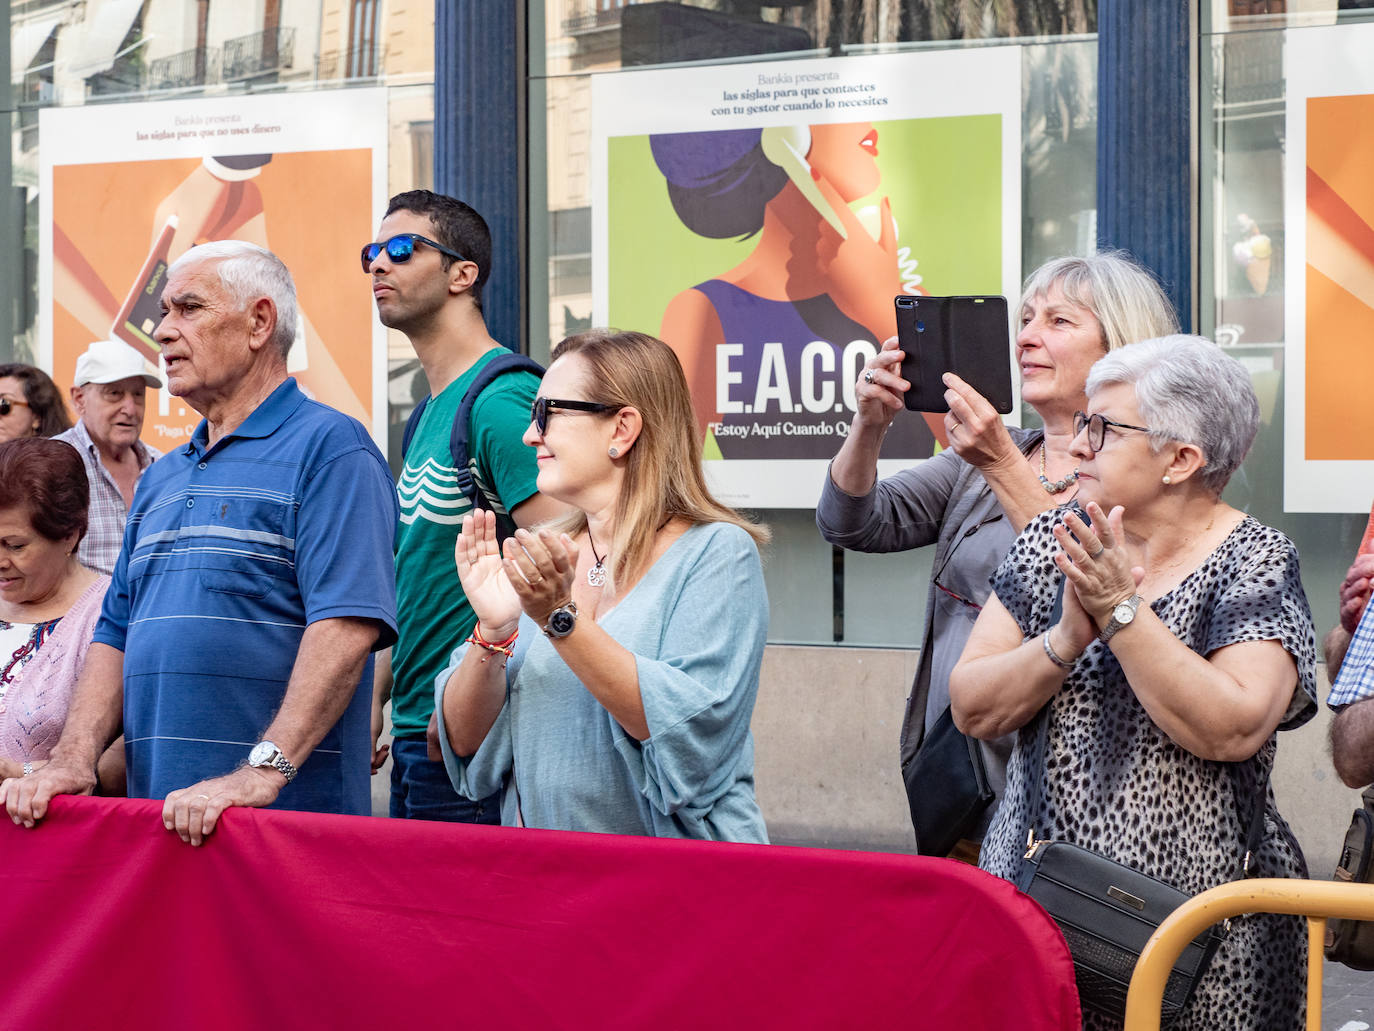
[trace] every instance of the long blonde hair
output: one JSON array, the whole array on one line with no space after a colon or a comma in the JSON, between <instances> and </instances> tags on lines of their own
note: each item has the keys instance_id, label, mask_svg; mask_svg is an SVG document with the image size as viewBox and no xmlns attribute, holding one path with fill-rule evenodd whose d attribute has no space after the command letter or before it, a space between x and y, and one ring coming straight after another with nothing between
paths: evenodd
<instances>
[{"instance_id":1,"label":"long blonde hair","mask_svg":"<svg viewBox=\"0 0 1374 1031\"><path fill-rule=\"evenodd\" d=\"M608 544L610 583L624 582L645 572L658 530L673 518L684 518L694 525L715 522L733 523L748 532L760 547L772 536L766 526L752 521L715 499L707 488L701 469L701 448L687 380L677 356L666 343L648 334L597 328L565 338L552 350L551 363L575 353L585 364L587 400L619 408L635 407L643 418L641 432L625 457L625 478L616 504L614 537ZM587 529L586 515L578 511L552 527L575 537Z\"/></svg>"}]
</instances>

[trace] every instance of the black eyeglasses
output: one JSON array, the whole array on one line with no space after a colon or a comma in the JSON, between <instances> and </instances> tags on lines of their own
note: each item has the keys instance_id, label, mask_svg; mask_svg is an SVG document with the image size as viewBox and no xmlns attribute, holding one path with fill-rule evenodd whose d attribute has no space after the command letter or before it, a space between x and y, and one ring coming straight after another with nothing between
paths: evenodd
<instances>
[{"instance_id":1,"label":"black eyeglasses","mask_svg":"<svg viewBox=\"0 0 1374 1031\"><path fill-rule=\"evenodd\" d=\"M393 236L385 242L371 242L362 248L361 255L362 270L366 273L371 274L371 265L380 255L384 248L390 260L396 263L405 263L411 259L417 242L429 246L450 257L460 261L467 260L463 256L431 239L416 234L404 233Z\"/></svg>"},{"instance_id":2,"label":"black eyeglasses","mask_svg":"<svg viewBox=\"0 0 1374 1031\"><path fill-rule=\"evenodd\" d=\"M1089 416L1079 410L1074 416L1073 428L1075 437L1082 433L1085 427L1088 429L1088 444L1093 453L1099 452L1104 445L1107 427L1152 432L1146 427L1121 423L1106 418L1100 414Z\"/></svg>"},{"instance_id":3,"label":"black eyeglasses","mask_svg":"<svg viewBox=\"0 0 1374 1031\"><path fill-rule=\"evenodd\" d=\"M933 587L951 598L975 611L981 611L983 607L982 603L975 602L948 588L941 581L942 576L961 544L985 526L1000 521L1003 517L1002 512L987 517L964 531L947 554L939 569L935 573L932 578Z\"/></svg>"},{"instance_id":4,"label":"black eyeglasses","mask_svg":"<svg viewBox=\"0 0 1374 1031\"><path fill-rule=\"evenodd\" d=\"M4 397L0 397L0 417L8 416L12 410L13 406L17 405L27 407L32 407L25 401Z\"/></svg>"},{"instance_id":5,"label":"black eyeglasses","mask_svg":"<svg viewBox=\"0 0 1374 1031\"><path fill-rule=\"evenodd\" d=\"M542 397L537 397L532 406L532 420L538 433L541 437L545 434L551 409L593 413L602 413L620 410L618 406L600 403L576 400L565 400Z\"/></svg>"}]
</instances>

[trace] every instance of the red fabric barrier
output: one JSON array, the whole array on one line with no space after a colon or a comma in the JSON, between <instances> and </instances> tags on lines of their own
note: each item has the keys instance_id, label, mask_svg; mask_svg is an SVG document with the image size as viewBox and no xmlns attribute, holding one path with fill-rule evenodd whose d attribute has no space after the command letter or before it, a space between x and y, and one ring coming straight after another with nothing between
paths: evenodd
<instances>
[{"instance_id":1,"label":"red fabric barrier","mask_svg":"<svg viewBox=\"0 0 1374 1031\"><path fill-rule=\"evenodd\" d=\"M30 831L0 820L1 1023L7 1028L361 1028L374 1027L610 1028L861 1027L1077 1029L1080 1018L1069 953L1056 927L1038 906L998 879L953 862L880 854L689 842L232 809L204 848L191 849L160 827L160 802L61 798L40 828Z\"/></svg>"}]
</instances>

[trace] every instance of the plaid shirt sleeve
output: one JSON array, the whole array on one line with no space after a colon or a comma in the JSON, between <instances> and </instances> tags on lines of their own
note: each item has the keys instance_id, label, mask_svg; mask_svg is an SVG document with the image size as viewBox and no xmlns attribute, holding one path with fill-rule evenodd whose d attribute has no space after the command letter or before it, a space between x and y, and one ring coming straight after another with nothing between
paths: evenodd
<instances>
[{"instance_id":1,"label":"plaid shirt sleeve","mask_svg":"<svg viewBox=\"0 0 1374 1031\"><path fill-rule=\"evenodd\" d=\"M1367 605L1350 643L1349 647L1327 703L1334 710L1374 696L1374 603Z\"/></svg>"}]
</instances>

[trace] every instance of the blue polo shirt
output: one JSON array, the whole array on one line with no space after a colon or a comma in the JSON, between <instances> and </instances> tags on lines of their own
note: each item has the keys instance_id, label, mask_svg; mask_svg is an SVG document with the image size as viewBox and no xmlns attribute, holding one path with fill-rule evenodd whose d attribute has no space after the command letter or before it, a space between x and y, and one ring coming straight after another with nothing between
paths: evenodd
<instances>
[{"instance_id":1,"label":"blue polo shirt","mask_svg":"<svg viewBox=\"0 0 1374 1031\"><path fill-rule=\"evenodd\" d=\"M395 642L395 597L392 554L398 511L395 489L384 459L360 423L307 397L288 378L235 431L208 447L208 424L202 420L187 446L174 450L148 469L139 483L94 640L124 651L124 715L129 796L156 798L241 765L281 705L306 625L335 616L372 619L383 627L375 649ZM370 705L373 663L370 656L347 709L275 801L274 808L363 814L370 813Z\"/></svg>"}]
</instances>

